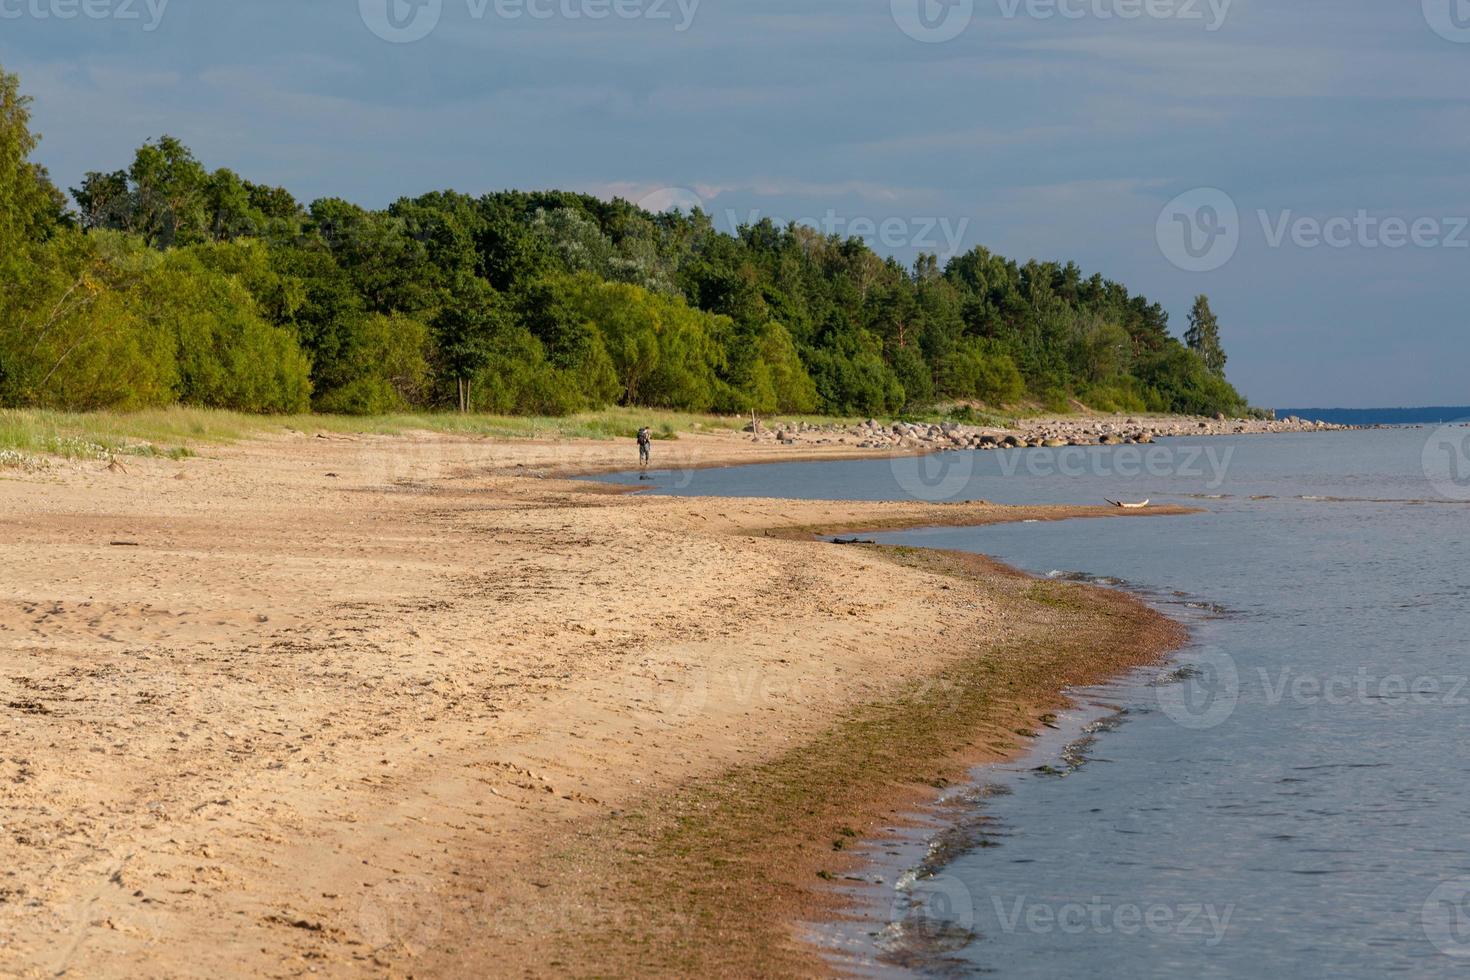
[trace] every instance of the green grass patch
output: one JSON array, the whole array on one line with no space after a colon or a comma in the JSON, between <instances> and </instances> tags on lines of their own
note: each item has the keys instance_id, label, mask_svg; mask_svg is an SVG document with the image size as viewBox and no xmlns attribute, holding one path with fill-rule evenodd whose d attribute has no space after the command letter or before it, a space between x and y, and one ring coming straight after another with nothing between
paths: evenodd
<instances>
[{"instance_id":1,"label":"green grass patch","mask_svg":"<svg viewBox=\"0 0 1470 980\"><path fill-rule=\"evenodd\" d=\"M632 439L643 425L651 427L658 440L675 440L684 432L737 431L749 423L746 417L615 407L563 417L528 417L424 412L362 417L318 414L283 416L255 415L221 410L176 406L128 413L106 412L81 413L23 409L0 410L0 449L74 459L105 459L112 455L182 458L196 454L202 447L227 444L248 438L284 434L290 432L395 435L418 430L499 439ZM804 421L813 424L854 421L810 416L785 416L761 421L770 428Z\"/></svg>"},{"instance_id":2,"label":"green grass patch","mask_svg":"<svg viewBox=\"0 0 1470 980\"><path fill-rule=\"evenodd\" d=\"M1038 581L1031 585L1026 597L1030 600L1056 609L1086 609L1089 599L1087 593L1083 590L1069 584L1046 581Z\"/></svg>"}]
</instances>

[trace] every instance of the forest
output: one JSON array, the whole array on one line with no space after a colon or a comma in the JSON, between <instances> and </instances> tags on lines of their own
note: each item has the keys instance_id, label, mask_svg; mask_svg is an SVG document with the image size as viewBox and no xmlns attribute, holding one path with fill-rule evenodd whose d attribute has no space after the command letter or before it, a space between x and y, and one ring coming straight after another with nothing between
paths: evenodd
<instances>
[{"instance_id":1,"label":"forest","mask_svg":"<svg viewBox=\"0 0 1470 980\"><path fill-rule=\"evenodd\" d=\"M1018 406L1064 411L1078 403L1103 411L1240 414L1248 405L1227 380L1218 324L1201 295L1183 340L1174 336L1161 306L1070 263L1010 260L978 247L945 263L925 254L911 268L877 254L862 241L763 220L725 234L702 212L652 214L629 202L560 191L423 194L374 211L335 197L302 204L285 189L255 183L228 169L209 169L180 141L167 135L144 143L121 169L92 171L65 194L34 157L39 142L17 77L0 75L0 406L119 411L182 403L252 412L375 414L412 409L553 415L617 405L725 413L817 413L848 416L918 413L940 405Z\"/></svg>"}]
</instances>

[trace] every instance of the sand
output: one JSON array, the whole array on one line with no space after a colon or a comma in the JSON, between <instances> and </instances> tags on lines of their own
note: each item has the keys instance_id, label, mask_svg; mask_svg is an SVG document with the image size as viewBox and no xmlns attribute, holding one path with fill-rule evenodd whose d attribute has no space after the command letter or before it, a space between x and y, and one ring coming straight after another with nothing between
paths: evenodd
<instances>
[{"instance_id":1,"label":"sand","mask_svg":"<svg viewBox=\"0 0 1470 980\"><path fill-rule=\"evenodd\" d=\"M59 463L43 473L0 472L0 826L0 974L26 976L401 976L731 973L811 973L830 968L799 940L799 920L831 909L827 877L840 867L821 820L864 835L976 760L1021 750L1015 727L1056 701L1058 690L1156 657L1182 634L1131 600L1078 586L1043 587L989 562L812 542L809 531L1127 514L1113 510L647 498L560 477L627 464L629 444L501 442L425 434L393 438L301 435L209 449L193 460ZM861 454L851 447L785 449L714 433L657 445L683 465ZM730 952L732 937L764 937L768 945Z\"/></svg>"}]
</instances>

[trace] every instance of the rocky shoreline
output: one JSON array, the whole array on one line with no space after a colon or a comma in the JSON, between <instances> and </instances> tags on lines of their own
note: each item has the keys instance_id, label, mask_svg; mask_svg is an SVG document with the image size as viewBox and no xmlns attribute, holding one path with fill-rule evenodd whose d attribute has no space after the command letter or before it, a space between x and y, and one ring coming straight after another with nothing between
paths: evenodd
<instances>
[{"instance_id":1,"label":"rocky shoreline","mask_svg":"<svg viewBox=\"0 0 1470 980\"><path fill-rule=\"evenodd\" d=\"M955 423L881 423L872 419L860 424L764 423L756 419L742 430L752 441L796 445L848 445L863 449L918 449L993 450L1011 448L1150 444L1161 438L1349 430L1354 427L1292 417L1277 420L1179 416L1111 416L1089 417L1046 417L1024 420L1014 428L998 428Z\"/></svg>"}]
</instances>

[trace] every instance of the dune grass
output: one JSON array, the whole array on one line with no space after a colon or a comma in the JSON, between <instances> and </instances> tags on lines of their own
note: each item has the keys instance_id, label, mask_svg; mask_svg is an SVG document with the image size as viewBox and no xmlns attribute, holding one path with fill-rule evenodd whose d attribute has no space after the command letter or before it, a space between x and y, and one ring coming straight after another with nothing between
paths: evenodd
<instances>
[{"instance_id":1,"label":"dune grass","mask_svg":"<svg viewBox=\"0 0 1470 980\"><path fill-rule=\"evenodd\" d=\"M412 431L432 431L505 439L590 439L631 438L642 425L650 426L658 439L674 439L684 432L740 429L746 418L643 409L611 408L558 418L441 413L408 413L366 417L327 415L263 416L211 409L176 406L128 413L108 412L80 413L24 409L0 410L0 451L9 451L9 458L29 454L77 459L105 459L112 455L185 457L211 445L222 445L248 438L296 431L394 435ZM810 416L786 418L782 421L832 422L836 420Z\"/></svg>"}]
</instances>

